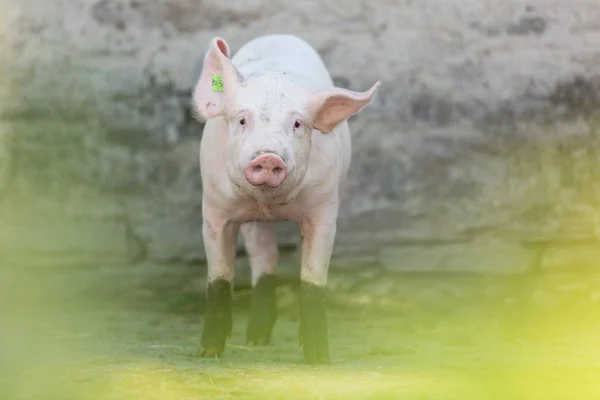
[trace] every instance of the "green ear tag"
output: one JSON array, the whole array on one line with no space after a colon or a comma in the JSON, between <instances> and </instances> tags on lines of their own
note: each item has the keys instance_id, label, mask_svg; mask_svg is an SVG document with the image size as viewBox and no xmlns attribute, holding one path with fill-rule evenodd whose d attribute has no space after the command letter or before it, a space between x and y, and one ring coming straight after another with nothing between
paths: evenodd
<instances>
[{"instance_id":1,"label":"green ear tag","mask_svg":"<svg viewBox=\"0 0 600 400\"><path fill-rule=\"evenodd\" d=\"M213 77L212 78L212 91L215 92L223 92L223 81L221 76L215 76Z\"/></svg>"}]
</instances>

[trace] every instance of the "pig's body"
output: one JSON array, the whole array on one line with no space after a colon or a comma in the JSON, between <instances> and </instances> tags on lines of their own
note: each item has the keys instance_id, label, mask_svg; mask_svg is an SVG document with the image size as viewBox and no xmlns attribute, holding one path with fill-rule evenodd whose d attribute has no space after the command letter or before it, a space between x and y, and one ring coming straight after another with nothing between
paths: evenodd
<instances>
[{"instance_id":1,"label":"pig's body","mask_svg":"<svg viewBox=\"0 0 600 400\"><path fill-rule=\"evenodd\" d=\"M213 39L204 60L204 67L194 93L194 99L198 112L207 120L201 141L200 162L203 187L203 234L208 266L207 306L202 340L203 356L219 355L224 349L227 335L231 332L231 292L234 270L237 232L241 231L250 260L253 282L252 309L247 331L247 342L255 344L268 344L276 317L275 291L278 254L274 223L285 220L297 222L301 233L301 308L300 337L303 344L305 362L329 362L324 296L330 258L336 232L338 209L351 158L351 143L347 119L371 102L380 84L376 83L369 91L360 93L335 87L325 65L315 50L299 38L289 35L268 35L250 41L231 58L228 45L220 38ZM222 77L222 87L214 85Z\"/></svg>"},{"instance_id":2,"label":"pig's body","mask_svg":"<svg viewBox=\"0 0 600 400\"><path fill-rule=\"evenodd\" d=\"M252 191L240 192L228 178L226 169L218 168L227 157L227 126L225 120L221 117L208 120L205 126L201 146L201 155L200 159L203 182L208 183L210 190L207 194L218 204L222 205L224 212L237 222L256 221L274 221L289 220L299 222L305 212L315 204L341 195L351 159L351 140L347 121L341 122L330 135L324 135L316 130L312 130L312 143L310 151L310 162L304 180L296 189L288 193L282 193L278 196L265 197L261 193ZM333 82L326 67L317 52L305 42L293 35L270 35L251 40L232 57L232 62L247 79L260 77L267 78L274 76L283 78L305 88L316 89L334 88Z\"/></svg>"}]
</instances>

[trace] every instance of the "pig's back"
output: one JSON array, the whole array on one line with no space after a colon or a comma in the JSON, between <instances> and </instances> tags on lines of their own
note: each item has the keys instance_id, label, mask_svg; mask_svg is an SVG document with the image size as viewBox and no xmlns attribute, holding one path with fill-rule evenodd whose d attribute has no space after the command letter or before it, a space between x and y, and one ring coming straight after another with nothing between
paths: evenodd
<instances>
[{"instance_id":1,"label":"pig's back","mask_svg":"<svg viewBox=\"0 0 600 400\"><path fill-rule=\"evenodd\" d=\"M275 34L258 37L248 42L237 51L232 58L233 63L246 78L272 73L284 75L295 83L307 87L317 89L333 87L333 82L323 61L317 52L305 41L295 36L286 34Z\"/></svg>"}]
</instances>

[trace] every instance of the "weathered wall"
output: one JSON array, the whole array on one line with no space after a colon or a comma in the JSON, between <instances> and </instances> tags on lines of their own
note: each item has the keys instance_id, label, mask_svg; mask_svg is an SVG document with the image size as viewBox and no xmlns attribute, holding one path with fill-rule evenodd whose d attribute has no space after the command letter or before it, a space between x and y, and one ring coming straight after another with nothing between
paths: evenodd
<instances>
[{"instance_id":1,"label":"weathered wall","mask_svg":"<svg viewBox=\"0 0 600 400\"><path fill-rule=\"evenodd\" d=\"M594 261L597 257L600 127L594 113L600 101L600 3L595 0L394 0L371 2L352 0L311 1L121 0L2 0L9 3L2 28L2 102L3 132L13 133L20 160L11 195L0 205L6 226L18 226L32 246L50 248L56 223L66 215L73 232L87 232L97 253L137 254L141 240L153 259L202 260L200 199L202 191L196 158L202 126L190 116L190 91L198 76L207 42L216 34L226 38L234 51L252 36L280 32L297 34L313 44L323 57L338 85L361 91L380 78L384 84L374 104L352 120L354 155L349 196L342 209L335 266L380 263L395 269L482 269L510 271L536 266L566 265L574 246L584 247ZM61 251L88 249L77 241L62 241ZM41 226L37 242L30 239L26 226ZM289 226L281 227L284 242L295 243ZM12 230L9 249L21 241Z\"/></svg>"}]
</instances>

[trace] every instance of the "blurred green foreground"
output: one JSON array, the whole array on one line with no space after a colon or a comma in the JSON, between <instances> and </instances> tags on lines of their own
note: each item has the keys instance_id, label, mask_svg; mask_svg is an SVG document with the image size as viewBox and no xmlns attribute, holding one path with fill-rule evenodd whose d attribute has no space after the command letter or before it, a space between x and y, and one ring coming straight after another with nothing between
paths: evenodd
<instances>
[{"instance_id":1,"label":"blurred green foreground","mask_svg":"<svg viewBox=\"0 0 600 400\"><path fill-rule=\"evenodd\" d=\"M246 347L244 338L249 292L236 291L234 333L221 360L195 358L202 324L204 270L199 267L149 264L133 266L29 265L15 263L3 266L0 289L3 295L0 340L0 399L7 399L310 399L578 399L600 399L600 283L597 276L572 274L497 276L420 275L360 277L371 272L332 273L329 312L332 365L312 367L301 364L301 350L297 342L297 298L294 286L282 286L278 290L280 313L272 345L262 348Z\"/></svg>"}]
</instances>

